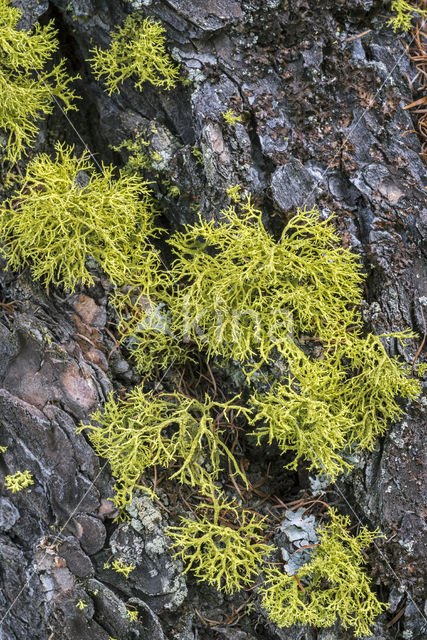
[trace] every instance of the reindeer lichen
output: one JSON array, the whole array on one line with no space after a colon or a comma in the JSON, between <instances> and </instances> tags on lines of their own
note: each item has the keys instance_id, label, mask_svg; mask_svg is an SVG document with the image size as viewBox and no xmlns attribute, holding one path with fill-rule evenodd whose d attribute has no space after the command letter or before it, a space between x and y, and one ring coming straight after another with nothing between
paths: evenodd
<instances>
[{"instance_id":1,"label":"reindeer lichen","mask_svg":"<svg viewBox=\"0 0 427 640\"><path fill-rule=\"evenodd\" d=\"M0 237L4 244L2 250L10 267L15 271L29 265L34 278L42 281L47 287L50 283L61 285L73 291L78 283L91 285L95 282L85 262L91 255L114 283L121 284L137 279L148 280L157 264L157 256L146 239L155 233L153 222L154 205L146 182L135 176L114 176L115 170L113 166L102 166L102 173L95 171L86 151L80 158L74 157L72 148L57 143L55 161L45 154L40 154L27 164L19 192L0 206Z\"/></svg>"},{"instance_id":2,"label":"reindeer lichen","mask_svg":"<svg viewBox=\"0 0 427 640\"><path fill-rule=\"evenodd\" d=\"M145 82L149 82L155 86L162 87L169 89L175 86L179 76L179 70L166 51L165 29L161 23L151 18L142 19L136 15L129 15L123 25L111 33L112 42L109 49L105 50L96 47L90 52L94 55L90 60L94 74L97 79L103 79L107 86L109 95L119 90L119 85L132 76L136 79L135 86L140 90Z\"/></svg>"},{"instance_id":3,"label":"reindeer lichen","mask_svg":"<svg viewBox=\"0 0 427 640\"><path fill-rule=\"evenodd\" d=\"M4 152L7 159L14 162L26 153L26 148L34 143L38 130L37 121L52 113L55 99L62 100L64 110L76 109L72 102L76 97L69 85L75 78L67 76L64 59L49 69L45 68L51 60L58 47L53 21L44 26L36 23L30 31L16 28L22 16L22 10L10 6L9 0L0 0L0 130L7 132L8 140Z\"/></svg>"},{"instance_id":4,"label":"reindeer lichen","mask_svg":"<svg viewBox=\"0 0 427 640\"><path fill-rule=\"evenodd\" d=\"M238 510L229 503L214 498L212 504L207 503L199 506L198 511L202 510L205 514L196 520L182 517L180 527L168 527L167 533L174 541L171 547L180 549L174 557L180 557L186 565L185 572L191 571L199 581L205 581L209 584L226 593L231 593L253 584L254 579L259 573L263 557L271 552L272 547L264 543L265 533L265 522L258 515L247 510Z\"/></svg>"},{"instance_id":5,"label":"reindeer lichen","mask_svg":"<svg viewBox=\"0 0 427 640\"><path fill-rule=\"evenodd\" d=\"M319 530L320 543L314 550L311 560L300 567L295 575L288 575L275 567L265 569L265 580L260 589L262 596L262 605L266 610L271 620L280 627L286 627L296 624L304 624L322 628L332 626L339 618L344 628L352 627L356 636L371 635L370 626L374 620L387 606L379 601L371 588L371 581L362 568L365 563L362 551L377 538L382 536L376 531L372 532L363 527L355 538L347 531L351 521L348 517L339 515L332 509L330 511L331 521Z\"/></svg>"},{"instance_id":6,"label":"reindeer lichen","mask_svg":"<svg viewBox=\"0 0 427 640\"><path fill-rule=\"evenodd\" d=\"M209 493L221 470L221 458L229 462L233 474L243 475L232 453L222 439L223 431L213 413L222 414L227 425L226 412L233 410L237 413L247 413L246 409L232 403L215 403L206 395L204 402L176 393L170 394L162 393L154 395L137 386L128 396L124 402L118 402L110 395L103 412L98 410L91 415L92 424L79 426L80 431L87 429L89 438L97 454L109 461L112 473L116 480L114 503L121 509L131 502L133 490L140 485L140 478L145 471L153 466L168 467L174 462L174 467L171 478L198 488L202 492Z\"/></svg>"}]
</instances>

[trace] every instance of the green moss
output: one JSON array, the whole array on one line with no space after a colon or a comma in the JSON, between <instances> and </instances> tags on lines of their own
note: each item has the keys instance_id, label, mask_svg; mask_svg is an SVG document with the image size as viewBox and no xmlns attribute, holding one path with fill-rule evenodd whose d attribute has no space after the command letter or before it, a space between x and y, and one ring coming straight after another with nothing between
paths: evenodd
<instances>
[{"instance_id":1,"label":"green moss","mask_svg":"<svg viewBox=\"0 0 427 640\"><path fill-rule=\"evenodd\" d=\"M392 0L391 5L391 10L396 13L396 16L392 18L388 21L388 25L392 27L395 32L399 30L402 31L409 31L412 26L412 21L414 14L416 14L421 17L427 16L427 10L425 10L420 7L411 5L405 0Z\"/></svg>"},{"instance_id":2,"label":"green moss","mask_svg":"<svg viewBox=\"0 0 427 640\"><path fill-rule=\"evenodd\" d=\"M196 520L181 517L181 527L169 527L167 533L174 541L171 547L180 549L174 556L181 558L186 565L185 572L191 571L199 581L204 581L228 594L251 585L258 574L263 557L271 552L272 547L264 543L265 533L264 519L247 510L238 510L229 503L220 502L214 497L213 504L201 504L196 512L202 511L203 515Z\"/></svg>"},{"instance_id":3,"label":"green moss","mask_svg":"<svg viewBox=\"0 0 427 640\"><path fill-rule=\"evenodd\" d=\"M356 636L371 635L370 626L376 618L387 606L380 602L371 589L371 581L363 571L364 559L361 551L381 535L377 531L371 532L363 527L357 536L353 537L348 531L350 518L338 515L332 508L330 512L331 522L319 530L320 542L314 552L311 560L300 568L295 576L288 575L277 568L269 568L265 570L265 581L260 588L262 603L272 621L280 627L286 627L296 624L305 624L321 628L332 626L339 618L344 628L352 627Z\"/></svg>"},{"instance_id":4,"label":"green moss","mask_svg":"<svg viewBox=\"0 0 427 640\"><path fill-rule=\"evenodd\" d=\"M142 19L135 15L129 15L123 25L111 33L112 42L109 49L105 50L96 47L90 52L94 55L90 60L94 74L97 79L103 79L110 95L114 92L119 90L119 85L132 76L136 79L135 86L141 90L144 83L149 82L155 86L162 87L169 89L175 86L179 76L179 70L166 51L165 30L161 23L150 18Z\"/></svg>"},{"instance_id":5,"label":"green moss","mask_svg":"<svg viewBox=\"0 0 427 640\"><path fill-rule=\"evenodd\" d=\"M53 112L54 98L62 100L64 110L75 109L73 102L75 95L69 85L75 78L68 77L65 68L65 61L62 60L47 71L46 66L51 60L58 47L53 21L42 27L37 23L30 31L18 30L17 25L22 15L20 10L11 6L7 0L0 0L0 130L7 132L8 138L5 154L12 163L26 153L26 147L33 144L38 132L37 120Z\"/></svg>"},{"instance_id":6,"label":"green moss","mask_svg":"<svg viewBox=\"0 0 427 640\"><path fill-rule=\"evenodd\" d=\"M147 243L147 238L155 232L153 221L154 206L146 183L137 177L120 175L114 180L115 169L111 166L103 166L103 174L95 171L87 152L79 158L74 157L72 148L56 144L56 160L44 154L37 155L27 166L25 175L22 179L20 191L0 207L0 237L4 243L3 251L10 267L17 270L28 264L34 278L42 281L46 285L59 284L73 291L78 283L93 285L94 280L85 263L89 256L95 259L113 282L120 284L138 279L146 280L151 277L153 264L156 264L156 256Z\"/></svg>"},{"instance_id":7,"label":"green moss","mask_svg":"<svg viewBox=\"0 0 427 640\"><path fill-rule=\"evenodd\" d=\"M112 473L117 481L114 502L122 510L131 500L133 491L140 483L140 478L145 470L154 466L169 467L173 462L175 469L170 478L198 488L201 492L210 492L212 485L221 471L221 458L226 459L235 474L242 475L234 456L221 438L223 431L213 413L222 414L226 422L227 411L233 410L239 413L248 413L245 409L231 403L215 403L207 395L203 402L178 393L170 394L162 393L155 395L143 391L139 386L132 391L124 402L117 403L110 395L103 412L97 411L91 415L92 424L80 426L79 431L87 429L89 438L97 454L109 461Z\"/></svg>"}]
</instances>

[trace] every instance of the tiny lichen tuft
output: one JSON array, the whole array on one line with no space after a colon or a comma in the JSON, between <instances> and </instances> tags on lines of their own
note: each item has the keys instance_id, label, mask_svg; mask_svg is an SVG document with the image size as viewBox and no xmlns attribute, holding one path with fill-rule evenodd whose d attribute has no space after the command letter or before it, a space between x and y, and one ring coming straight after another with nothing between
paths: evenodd
<instances>
[{"instance_id":1,"label":"tiny lichen tuft","mask_svg":"<svg viewBox=\"0 0 427 640\"><path fill-rule=\"evenodd\" d=\"M119 90L119 85L132 76L136 79L135 86L140 90L145 82L149 82L155 86L163 87L169 89L175 86L179 76L179 70L166 51L165 42L165 29L161 23L150 18L142 19L135 15L129 15L122 26L111 33L112 42L109 49L103 50L96 47L91 51L94 57L88 61L92 63L93 73L97 79L104 79L110 95L114 92Z\"/></svg>"},{"instance_id":2,"label":"tiny lichen tuft","mask_svg":"<svg viewBox=\"0 0 427 640\"><path fill-rule=\"evenodd\" d=\"M131 622L135 622L138 621L139 615L137 610L129 609L127 609L127 614Z\"/></svg>"},{"instance_id":3,"label":"tiny lichen tuft","mask_svg":"<svg viewBox=\"0 0 427 640\"><path fill-rule=\"evenodd\" d=\"M129 578L129 574L135 569L135 565L131 563L132 564L128 564L124 563L121 559L117 559L115 560L114 560L111 566L112 570L116 571L116 572L124 575L126 579Z\"/></svg>"},{"instance_id":4,"label":"tiny lichen tuft","mask_svg":"<svg viewBox=\"0 0 427 640\"><path fill-rule=\"evenodd\" d=\"M8 475L5 476L5 487L13 492L13 493L18 492L34 483L32 473L28 470L23 471L19 471L14 474Z\"/></svg>"},{"instance_id":5,"label":"tiny lichen tuft","mask_svg":"<svg viewBox=\"0 0 427 640\"><path fill-rule=\"evenodd\" d=\"M239 192L243 189L240 185L236 185L232 186L230 185L226 190L227 195L230 199L231 200L236 203L241 201L242 199L242 194Z\"/></svg>"},{"instance_id":6,"label":"tiny lichen tuft","mask_svg":"<svg viewBox=\"0 0 427 640\"><path fill-rule=\"evenodd\" d=\"M415 13L421 17L427 17L427 10L423 9L420 7L411 5L405 0L392 0L391 5L391 10L397 14L386 23L392 27L394 32L400 30L405 32L410 30L412 26L412 20Z\"/></svg>"},{"instance_id":7,"label":"tiny lichen tuft","mask_svg":"<svg viewBox=\"0 0 427 640\"><path fill-rule=\"evenodd\" d=\"M242 115L238 115L238 116L230 109L226 110L228 111L222 113L223 117L227 124L231 125L229 126L234 126L236 122L241 122L242 120Z\"/></svg>"}]
</instances>

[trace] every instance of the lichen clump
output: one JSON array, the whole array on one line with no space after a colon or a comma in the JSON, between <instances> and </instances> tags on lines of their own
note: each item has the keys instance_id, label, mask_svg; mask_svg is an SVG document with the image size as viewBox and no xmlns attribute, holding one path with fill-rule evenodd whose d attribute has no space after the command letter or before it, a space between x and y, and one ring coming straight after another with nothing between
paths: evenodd
<instances>
[{"instance_id":1,"label":"lichen clump","mask_svg":"<svg viewBox=\"0 0 427 640\"><path fill-rule=\"evenodd\" d=\"M43 27L37 22L30 31L16 29L17 25L22 16L22 10L10 6L9 0L0 0L0 130L4 130L8 136L5 154L7 159L14 162L26 153L26 147L31 146L34 142L38 132L37 120L52 113L55 98L61 100L64 110L77 109L73 103L76 96L69 85L75 79L67 76L64 59L47 71L46 65L50 62L58 47L58 42L55 37L57 32L53 26L53 20Z\"/></svg>"},{"instance_id":2,"label":"lichen clump","mask_svg":"<svg viewBox=\"0 0 427 640\"><path fill-rule=\"evenodd\" d=\"M405 32L410 30L412 26L412 22L414 14L423 17L427 17L427 10L421 8L421 7L412 5L405 0L392 0L391 5L391 9L396 15L388 21L388 25L392 27L395 32L399 30Z\"/></svg>"},{"instance_id":3,"label":"lichen clump","mask_svg":"<svg viewBox=\"0 0 427 640\"><path fill-rule=\"evenodd\" d=\"M105 50L95 47L91 52L94 56L90 60L95 77L104 81L107 87L109 95L119 90L119 86L126 78L135 77L135 86L140 90L144 83L148 82L155 86L169 89L175 86L179 76L179 70L167 52L165 44L165 29L161 23L151 18L142 19L135 15L129 15L123 25L111 33L112 42L109 48Z\"/></svg>"},{"instance_id":4,"label":"lichen clump","mask_svg":"<svg viewBox=\"0 0 427 640\"><path fill-rule=\"evenodd\" d=\"M111 166L102 165L102 173L95 170L86 151L79 159L73 155L73 148L57 143L55 160L41 153L28 163L19 192L0 206L0 237L4 244L2 250L10 267L16 271L29 264L33 277L47 286L52 283L73 291L78 283L91 285L95 282L87 264L88 258L92 256L113 282L120 284L138 279L149 280L158 260L147 239L155 234L153 221L154 205L147 183L135 176L114 176L116 170Z\"/></svg>"},{"instance_id":5,"label":"lichen clump","mask_svg":"<svg viewBox=\"0 0 427 640\"><path fill-rule=\"evenodd\" d=\"M199 581L204 581L222 591L230 593L253 584L254 577L259 574L259 565L263 562L263 557L271 552L272 547L264 543L265 531L265 523L258 515L247 510L239 511L230 504L213 499L213 504L202 504L198 509L206 512L197 519L181 518L181 527L169 527L168 534L174 541L171 547L180 549L175 555L183 560L186 565L185 572L191 571Z\"/></svg>"},{"instance_id":6,"label":"lichen clump","mask_svg":"<svg viewBox=\"0 0 427 640\"><path fill-rule=\"evenodd\" d=\"M260 211L256 210L249 197L221 212L221 222L201 220L181 233L175 233L169 241L176 257L173 266L173 281L178 284L169 301L173 333L187 335L210 356L219 355L246 363L248 372L271 360L275 351L287 357L298 353L294 342L303 334L314 334L326 344L338 341L345 335L348 327L362 325L355 307L361 300L361 275L356 256L340 246L338 237L330 223L320 220L317 209L297 212L287 226L278 242L269 234L262 223Z\"/></svg>"},{"instance_id":7,"label":"lichen clump","mask_svg":"<svg viewBox=\"0 0 427 640\"><path fill-rule=\"evenodd\" d=\"M378 436L383 434L391 420L397 419L404 413L398 402L399 397L414 399L420 394L420 383L407 377L407 370L397 359L389 357L380 339L388 336L375 336L371 334L366 337L350 335L338 345L323 350L323 357L319 359L310 358L301 351L297 357L289 359L289 375L280 381L275 381L268 392L252 394L251 401L256 414L251 423L259 426L255 433L259 445L265 435L270 443L276 440L282 452L293 451L294 457L287 467L296 470L301 457L309 468L324 473L333 478L350 467L342 455L342 450L355 442L360 449L372 449ZM409 335L403 332L390 335L403 342Z\"/></svg>"},{"instance_id":8,"label":"lichen clump","mask_svg":"<svg viewBox=\"0 0 427 640\"><path fill-rule=\"evenodd\" d=\"M310 561L302 566L295 575L288 575L275 567L265 569L265 580L260 589L262 604L272 621L280 627L286 627L296 624L305 624L316 627L328 627L333 625L339 618L344 628L352 627L356 636L371 635L370 626L374 620L387 606L379 601L371 588L371 581L362 569L365 561L361 551L381 535L376 531L370 532L363 526L357 536L351 536L348 530L350 518L338 515L332 508L329 512L331 521L319 530L320 543L315 550Z\"/></svg>"},{"instance_id":9,"label":"lichen clump","mask_svg":"<svg viewBox=\"0 0 427 640\"><path fill-rule=\"evenodd\" d=\"M226 415L228 411L245 412L244 408L231 402L216 403L206 396L203 402L179 393L170 394L162 393L155 395L137 386L128 396L124 402L116 402L113 396L109 397L103 412L97 411L91 415L91 424L80 426L79 431L87 429L89 438L97 454L109 461L112 473L116 480L114 503L121 509L131 502L134 489L141 485L142 474L148 469L156 465L166 468L174 464L171 478L198 488L201 492L209 493L221 470L221 460L226 460L231 466L233 473L243 475L232 453L222 438L223 431L218 425L213 413Z\"/></svg>"},{"instance_id":10,"label":"lichen clump","mask_svg":"<svg viewBox=\"0 0 427 640\"><path fill-rule=\"evenodd\" d=\"M112 299L112 303L120 318L117 326L120 336L120 342L128 348L136 368L140 374L148 378L173 365L178 366L195 361L190 349L171 332L169 325L167 309L162 301L164 292L171 283L166 273L159 270L152 271L152 280L141 284L143 286L127 287L116 292Z\"/></svg>"},{"instance_id":11,"label":"lichen clump","mask_svg":"<svg viewBox=\"0 0 427 640\"><path fill-rule=\"evenodd\" d=\"M32 473L28 470L23 471L19 471L14 474L6 475L5 478L5 487L10 490L14 493L18 492L25 488L34 484Z\"/></svg>"},{"instance_id":12,"label":"lichen clump","mask_svg":"<svg viewBox=\"0 0 427 640\"><path fill-rule=\"evenodd\" d=\"M240 361L245 366L249 381L263 363L273 362L279 355L287 366L288 374L274 384L269 392L252 394L251 402L255 415L251 421L259 427L255 433L260 444L262 436L268 436L269 442L276 440L283 452L292 451L295 457L289 466L295 469L301 457L308 463L309 468L324 472L333 478L350 466L342 458L342 450L355 442L361 448L372 448L377 437L384 432L389 422L402 414L397 398L414 399L420 392L419 382L408 378L406 369L397 359L389 357L380 339L388 336L365 335L359 309L362 299L360 266L355 255L340 246L339 239L330 221L322 221L316 209L298 212L290 221L277 242L264 228L260 215L248 198L239 199L223 213L220 223L201 221L181 233L175 233L169 241L176 256L172 270L174 282L178 284L169 299L172 334L188 336L210 357L218 355ZM402 332L389 335L402 342L414 334Z\"/></svg>"}]
</instances>

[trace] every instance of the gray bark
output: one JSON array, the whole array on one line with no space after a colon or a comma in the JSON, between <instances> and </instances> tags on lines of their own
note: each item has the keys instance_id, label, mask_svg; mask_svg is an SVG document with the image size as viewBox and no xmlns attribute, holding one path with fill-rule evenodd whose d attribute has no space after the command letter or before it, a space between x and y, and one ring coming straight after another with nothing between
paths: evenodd
<instances>
[{"instance_id":1,"label":"gray bark","mask_svg":"<svg viewBox=\"0 0 427 640\"><path fill-rule=\"evenodd\" d=\"M82 75L80 112L69 116L87 144L104 162L125 160L109 148L141 130L161 157L156 166L153 188L161 204L165 222L171 229L196 219L192 206L196 201L205 217L215 216L226 203L226 186L240 184L252 192L272 228L280 228L291 209L316 202L325 215L333 210L343 242L361 255L367 272L365 321L374 333L411 328L423 336L422 304L426 313L425 235L426 215L422 182L425 168L419 156L420 143L405 104L413 100L407 78L414 76L402 39L385 26L388 6L377 0L215 0L146 0L129 2L90 0L14 1L25 10L24 25L53 16L59 26L62 52ZM114 525L111 504L113 478L82 435L73 430L112 390L132 386L139 378L108 336L107 297L111 287L105 279L70 297L52 289L49 295L24 272L12 274L2 262L0 276L0 444L9 446L0 459L0 475L28 468L36 479L31 491L2 492L0 516L0 609L4 614L0 634L3 640L95 640L150 638L259 640L263 639L336 640L353 636L338 626L326 631L303 628L277 630L254 599L255 607L235 625L211 625L204 620L227 620L248 596L244 593L229 598L195 582L169 554L163 528L171 521L167 513L142 496L134 499L129 523ZM385 639L425 637L422 592L425 543L422 428L425 421L425 400L408 405L405 420L393 425L374 451L360 456L354 471L329 490L340 510L370 527L381 527L388 539L371 552L369 567L381 598L390 601L390 610L379 618L372 637ZM193 81L167 93L148 86L139 93L130 80L111 98L94 79L85 60L94 45L107 46L111 29L133 11L161 20L167 29L169 48ZM257 452L253 460L268 455L277 474L270 486L285 503L308 491L306 474L285 474L276 452ZM49 151L57 138L83 145L58 111L41 130L37 149ZM103 567L113 552L137 565L128 580ZM230 108L246 117L232 129L224 127L222 113ZM405 348L393 344L389 349L411 363L420 340ZM140 623L130 623L124 607L126 601L138 609ZM180 188L180 198L170 197L164 183L169 179ZM191 149L196 143L203 153L203 164L198 163ZM80 598L88 605L81 611L75 605Z\"/></svg>"}]
</instances>

